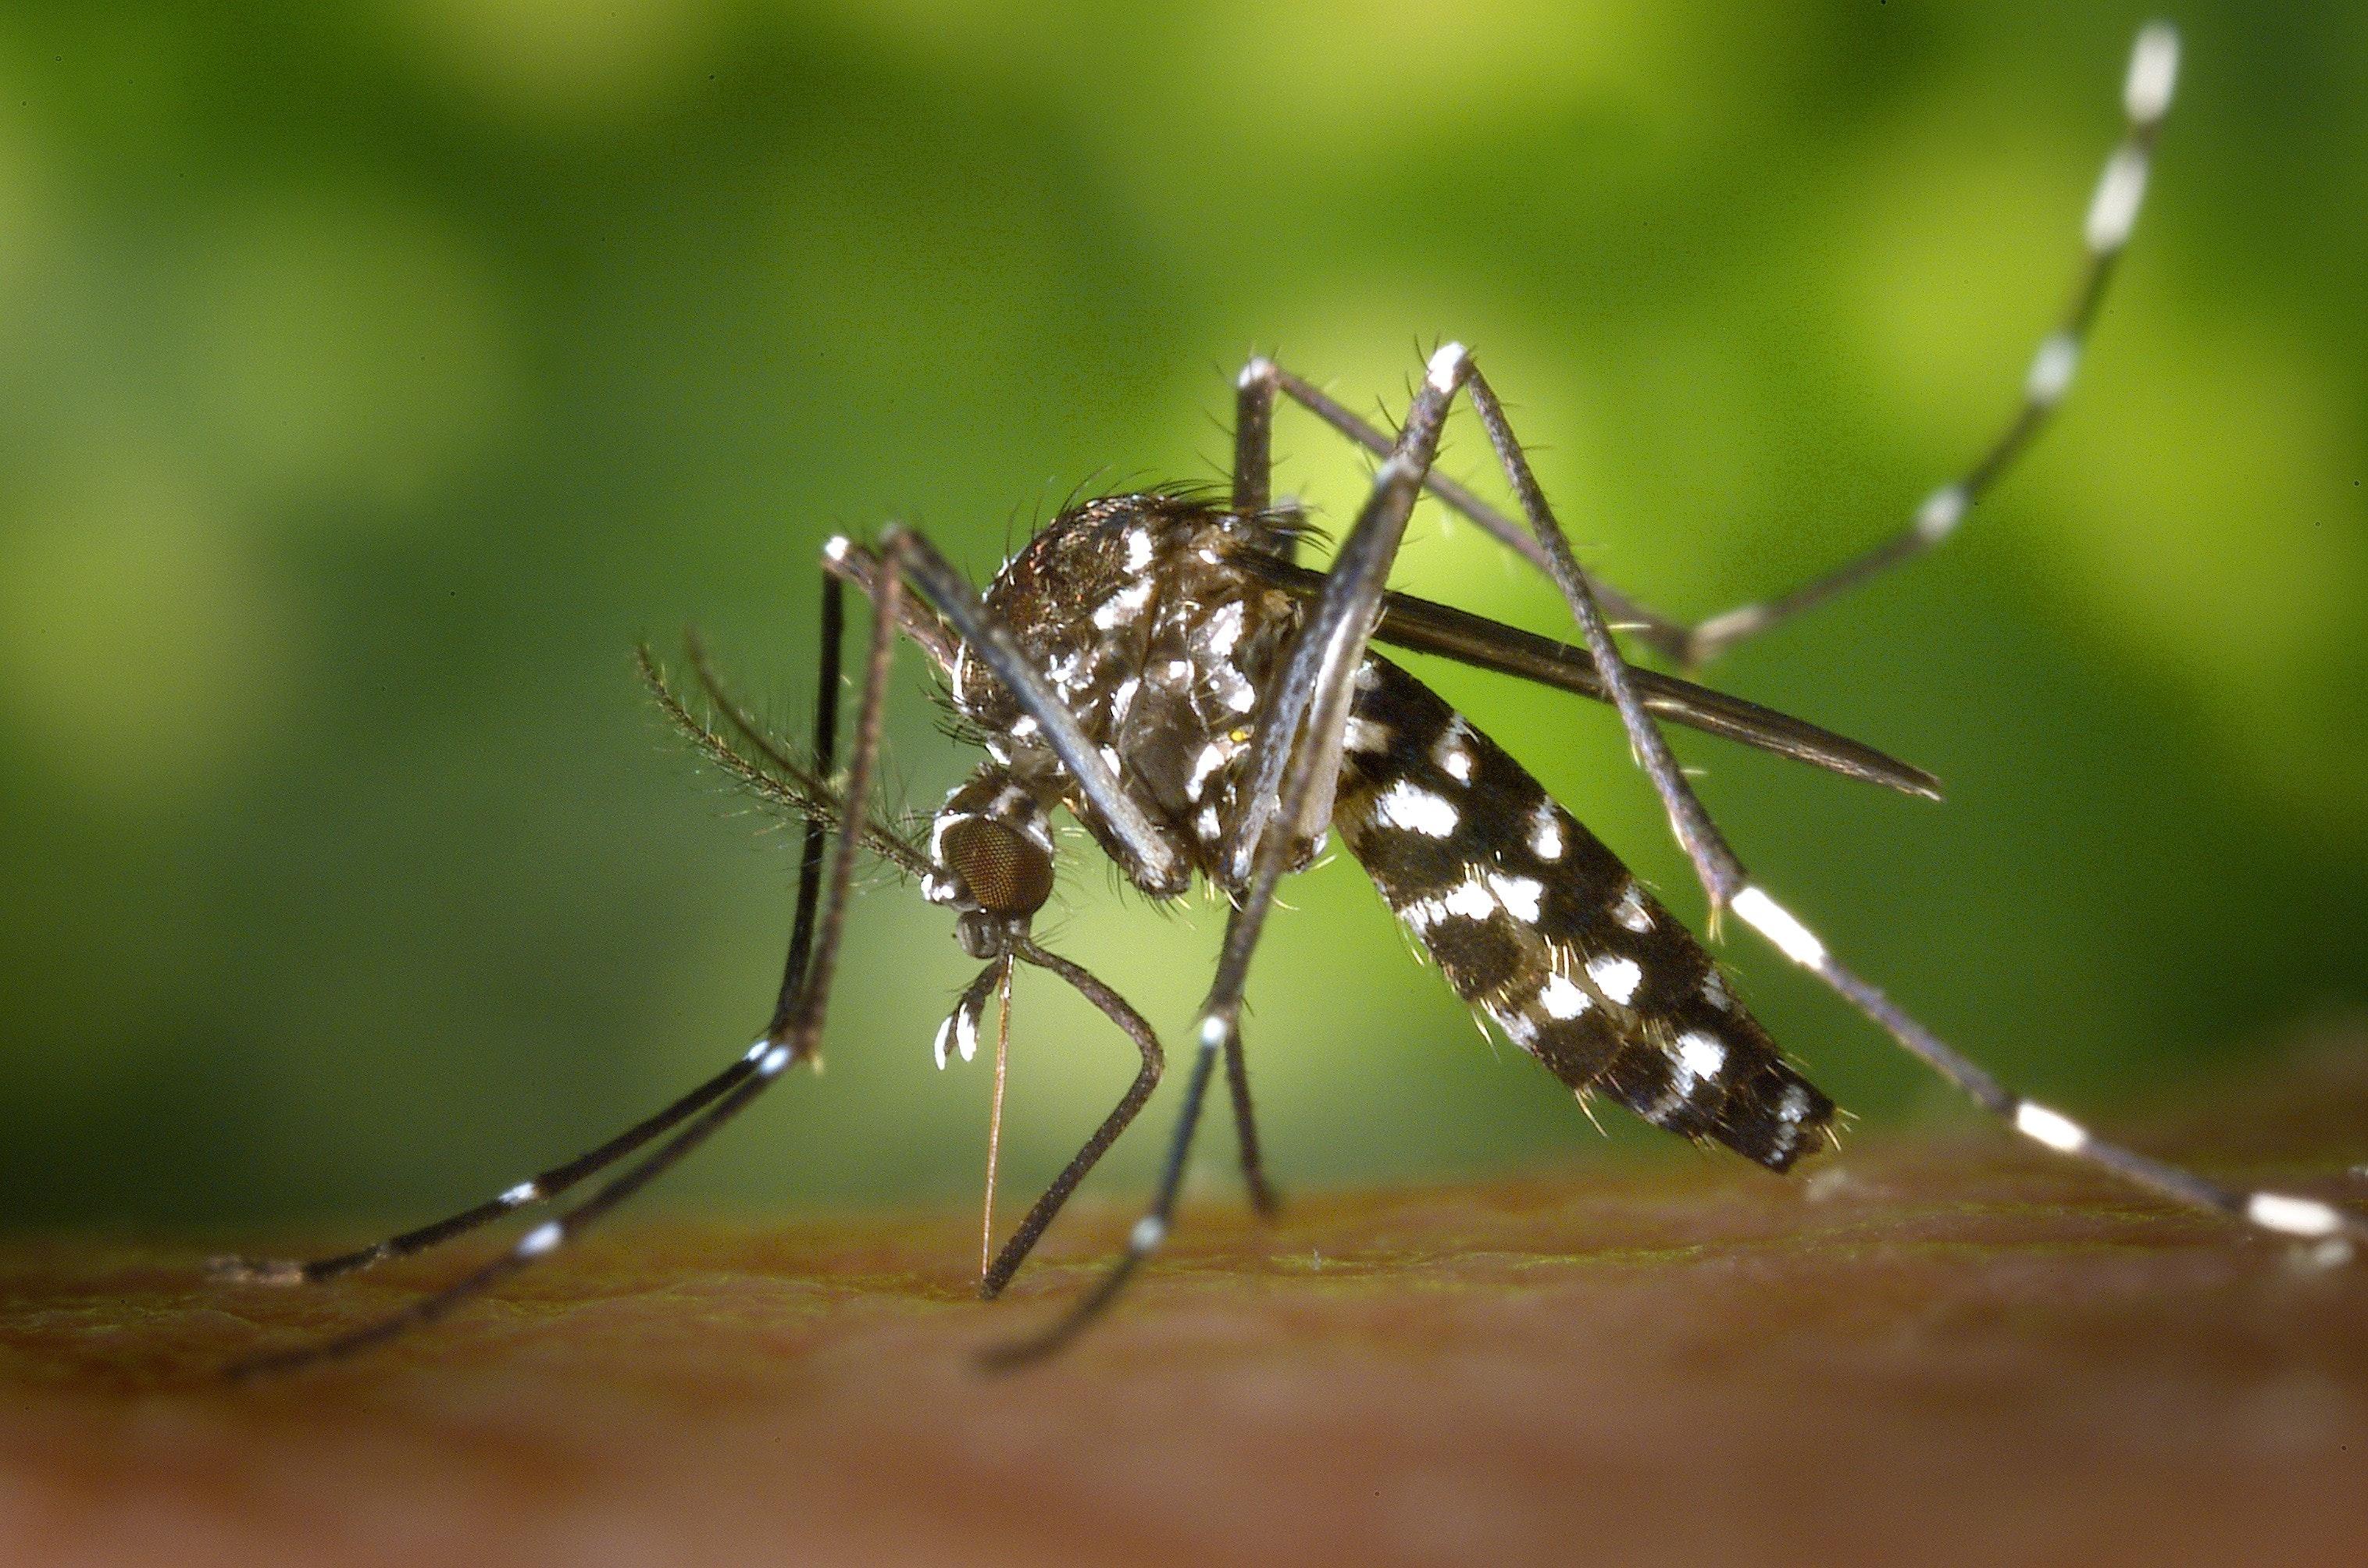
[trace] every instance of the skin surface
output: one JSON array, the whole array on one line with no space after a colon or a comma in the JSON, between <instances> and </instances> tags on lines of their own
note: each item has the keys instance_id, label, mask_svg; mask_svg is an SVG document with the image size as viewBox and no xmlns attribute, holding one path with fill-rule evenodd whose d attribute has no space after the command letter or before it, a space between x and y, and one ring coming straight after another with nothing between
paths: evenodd
<instances>
[{"instance_id":1,"label":"skin surface","mask_svg":"<svg viewBox=\"0 0 2368 1568\"><path fill-rule=\"evenodd\" d=\"M593 1237L452 1322L355 1362L254 1387L224 1387L208 1369L262 1343L347 1326L454 1272L460 1258L428 1257L308 1292L206 1285L195 1246L22 1239L0 1251L0 1561L51 1563L910 1562L1563 1562L1602 1559L2355 1562L2368 1552L2368 1266L2329 1267L2244 1229L2168 1208L1970 1123L1934 1134L1863 1137L1783 1181L1727 1157L1606 1174L1583 1159L1534 1176L1419 1189L1296 1194L1280 1222L1260 1227L1213 1191L1188 1206L1172 1247L1121 1312L1061 1359L1019 1377L979 1376L970 1352L1042 1319L1109 1255L1132 1211L1109 1195L1078 1205L1000 1306L973 1300L973 1220L954 1213L730 1228L654 1218ZM2368 1044L2336 1041L2260 1088L2221 1084L2129 1125L2143 1146L2337 1199L2367 1195Z\"/></svg>"}]
</instances>

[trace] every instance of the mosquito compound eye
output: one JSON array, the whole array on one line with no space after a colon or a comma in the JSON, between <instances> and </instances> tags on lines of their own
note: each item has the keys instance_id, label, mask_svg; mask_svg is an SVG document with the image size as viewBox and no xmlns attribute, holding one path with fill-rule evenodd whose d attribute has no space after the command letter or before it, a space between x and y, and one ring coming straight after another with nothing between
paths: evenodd
<instances>
[{"instance_id":1,"label":"mosquito compound eye","mask_svg":"<svg viewBox=\"0 0 2368 1568\"><path fill-rule=\"evenodd\" d=\"M1013 916L1031 915L1050 898L1053 879L1053 859L1041 846L1008 827L985 817L972 816L955 824L943 834L939 849L948 867L959 877L981 908L992 914Z\"/></svg>"}]
</instances>

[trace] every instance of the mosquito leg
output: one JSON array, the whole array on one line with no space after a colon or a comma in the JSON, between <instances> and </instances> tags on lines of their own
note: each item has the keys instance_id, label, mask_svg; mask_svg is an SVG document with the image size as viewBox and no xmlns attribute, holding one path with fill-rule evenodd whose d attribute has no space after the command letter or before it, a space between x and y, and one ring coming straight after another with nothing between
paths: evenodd
<instances>
[{"instance_id":1,"label":"mosquito leg","mask_svg":"<svg viewBox=\"0 0 2368 1568\"><path fill-rule=\"evenodd\" d=\"M1248 517L1267 511L1271 504L1271 437L1274 406L1280 374L1278 367L1263 357L1253 357L1236 377L1236 403L1230 497L1232 509L1238 516Z\"/></svg>"},{"instance_id":2,"label":"mosquito leg","mask_svg":"<svg viewBox=\"0 0 2368 1568\"><path fill-rule=\"evenodd\" d=\"M2177 1202L2211 1210L2282 1235L2345 1244L2368 1241L2368 1219L2317 1199L2269 1190L2233 1188L2099 1138L2060 1111L2008 1090L1985 1071L1941 1040L1878 989L1840 964L1822 939L1756 884L1749 884L1733 901L1735 914L1894 1038L1900 1045L2015 1131L2055 1152L2088 1162Z\"/></svg>"},{"instance_id":3,"label":"mosquito leg","mask_svg":"<svg viewBox=\"0 0 2368 1568\"><path fill-rule=\"evenodd\" d=\"M1130 1124L1152 1095L1163 1073L1164 1056L1154 1030L1130 1005L1083 967L1028 942L1014 949L1021 960L1050 971L1073 985L1129 1037L1142 1055L1142 1067L1121 1100L1024 1217L981 1279L980 1295L989 1300L1000 1294L1079 1184Z\"/></svg>"},{"instance_id":4,"label":"mosquito leg","mask_svg":"<svg viewBox=\"0 0 2368 1568\"><path fill-rule=\"evenodd\" d=\"M1237 1030L1227 1041L1224 1053L1224 1065L1239 1148L1239 1162L1254 1210L1263 1217L1271 1218L1280 1212L1281 1201L1265 1173L1242 1042Z\"/></svg>"},{"instance_id":5,"label":"mosquito leg","mask_svg":"<svg viewBox=\"0 0 2368 1568\"><path fill-rule=\"evenodd\" d=\"M826 832L825 824L810 816L804 826L795 911L781 984L766 1036L774 1037L787 1027L804 982L804 970L812 949ZM814 725L813 772L817 778L827 781L834 770L844 627L844 585L838 577L825 572L821 577L820 653ZM860 821L865 809L862 794L850 792L848 815Z\"/></svg>"},{"instance_id":6,"label":"mosquito leg","mask_svg":"<svg viewBox=\"0 0 2368 1568\"><path fill-rule=\"evenodd\" d=\"M613 1177L582 1203L529 1232L504 1253L454 1284L377 1322L323 1342L249 1358L228 1369L234 1378L286 1370L356 1352L440 1318L528 1265L553 1252L683 1158L757 1098L790 1064L812 1057L820 1036L843 934L856 858L863 846L865 801L877 761L886 681L897 633L901 582L893 569L883 578L872 630L855 738L831 861L810 951L794 957L804 980L780 1026L753 1047L744 1074L707 1108L642 1162ZM885 560L897 566L901 551L892 543Z\"/></svg>"},{"instance_id":7,"label":"mosquito leg","mask_svg":"<svg viewBox=\"0 0 2368 1568\"><path fill-rule=\"evenodd\" d=\"M2054 329L2043 338L2028 369L2020 403L2009 422L1964 473L1928 495L1906 528L1871 551L1773 600L1737 607L1697 623L1686 635L1679 656L1688 666L1698 666L1736 643L1839 595L1944 542L2043 429L2069 389L2111 277L2138 217L2154 148L2172 97L2178 64L2179 37L2169 23L2156 21L2140 30L2133 48L2123 92L2126 131L2105 164L2084 221L2084 256L2073 291Z\"/></svg>"},{"instance_id":8,"label":"mosquito leg","mask_svg":"<svg viewBox=\"0 0 2368 1568\"><path fill-rule=\"evenodd\" d=\"M1447 409L1469 371L1468 355L1452 343L1434 354L1395 449L1375 475L1372 492L1339 551L1326 587L1296 637L1252 743L1252 776L1236 856L1248 861L1244 891L1228 919L1217 971L1201 1010L1190 1077L1160 1183L1149 1209L1131 1233L1126 1251L1097 1284L1047 1330L989 1352L986 1364L1003 1369L1037 1359L1064 1346L1114 1301L1134 1272L1166 1239L1191 1143L1217 1058L1235 1035L1247 970L1281 878L1304 852L1331 811L1354 676L1376 619L1387 574L1436 449Z\"/></svg>"},{"instance_id":9,"label":"mosquito leg","mask_svg":"<svg viewBox=\"0 0 2368 1568\"><path fill-rule=\"evenodd\" d=\"M994 1370L1014 1369L1060 1351L1113 1302L1137 1268L1163 1243L1169 1228L1186 1163L1225 1029L1213 1017L1203 1022L1184 1102L1152 1205L1132 1230L1126 1250L1095 1285L1048 1328L1032 1336L991 1348L981 1357L984 1366ZM1238 909L1229 921L1229 932L1242 922Z\"/></svg>"},{"instance_id":10,"label":"mosquito leg","mask_svg":"<svg viewBox=\"0 0 2368 1568\"><path fill-rule=\"evenodd\" d=\"M1545 549L1548 573L1577 622L1609 698L1621 715L1634 753L1660 799L1672 827L1709 898L1713 930L1722 912L1747 883L1742 866L1685 779L1640 694L1637 680L1619 651L1590 586L1545 498L1490 386L1475 367L1467 373L1471 399L1536 540Z\"/></svg>"},{"instance_id":11,"label":"mosquito leg","mask_svg":"<svg viewBox=\"0 0 2368 1568\"><path fill-rule=\"evenodd\" d=\"M223 1370L233 1381L278 1374L345 1358L436 1322L551 1252L680 1160L756 1096L780 1069L746 1079L712 1108L642 1162L600 1187L586 1201L529 1232L507 1251L451 1284L376 1321L337 1335L280 1350L264 1352L236 1361ZM785 1067L787 1047L775 1047Z\"/></svg>"},{"instance_id":12,"label":"mosquito leg","mask_svg":"<svg viewBox=\"0 0 2368 1568\"><path fill-rule=\"evenodd\" d=\"M1748 876L1673 763L1655 723L1638 701L1626 668L1492 391L1475 368L1469 373L1469 393L1525 512L1555 564L1554 575L1571 608L1681 842L1685 844L1715 909L1725 906L1981 1106L2034 1141L2063 1153L2080 1158L2177 1201L2215 1210L2280 1233L2315 1239L2368 1240L2368 1221L2317 1199L2271 1191L2229 1189L2180 1168L2098 1139L2059 1111L2010 1092L1835 959L1826 944Z\"/></svg>"},{"instance_id":13,"label":"mosquito leg","mask_svg":"<svg viewBox=\"0 0 2368 1568\"><path fill-rule=\"evenodd\" d=\"M762 1038L741 1059L657 1112L595 1148L508 1188L495 1198L427 1224L347 1253L310 1260L221 1257L208 1260L207 1271L216 1278L236 1282L283 1285L316 1283L432 1248L530 1205L553 1199L591 1176L632 1153L731 1091L754 1073L769 1046ZM835 742L843 619L842 590L837 580L825 574L822 620L821 674L816 715L817 772L827 778ZM809 816L801 861L798 899L781 1003L785 1007L811 942L824 851L825 824ZM779 1007L773 1024L782 1021Z\"/></svg>"},{"instance_id":14,"label":"mosquito leg","mask_svg":"<svg viewBox=\"0 0 2368 1568\"><path fill-rule=\"evenodd\" d=\"M346 1253L309 1260L225 1256L209 1259L205 1267L210 1277L225 1282L293 1285L321 1282L432 1248L529 1206L557 1198L587 1177L628 1155L739 1086L757 1072L768 1043L761 1040L740 1060L654 1115L594 1149L512 1187L499 1196L431 1223Z\"/></svg>"},{"instance_id":15,"label":"mosquito leg","mask_svg":"<svg viewBox=\"0 0 2368 1568\"><path fill-rule=\"evenodd\" d=\"M1247 518L1265 514L1271 506L1271 437L1273 413L1281 372L1271 359L1254 356L1237 375L1234 458L1231 480L1231 505L1235 515ZM1280 1199L1266 1177L1244 1053L1238 1035L1227 1042L1224 1062L1243 1175L1254 1209L1263 1216L1273 1216L1280 1209ZM1286 562L1295 555L1296 535L1280 531L1271 547Z\"/></svg>"},{"instance_id":16,"label":"mosquito leg","mask_svg":"<svg viewBox=\"0 0 2368 1568\"><path fill-rule=\"evenodd\" d=\"M1544 551L1528 529L1450 477L1431 470L1423 476L1424 490L1543 571L1551 570ZM1273 368L1274 381L1280 391L1355 444L1384 459L1395 449L1393 437L1286 369ZM1590 574L1589 582L1611 614L1649 645L1673 658L1682 654L1690 631L1683 623L1652 609Z\"/></svg>"}]
</instances>

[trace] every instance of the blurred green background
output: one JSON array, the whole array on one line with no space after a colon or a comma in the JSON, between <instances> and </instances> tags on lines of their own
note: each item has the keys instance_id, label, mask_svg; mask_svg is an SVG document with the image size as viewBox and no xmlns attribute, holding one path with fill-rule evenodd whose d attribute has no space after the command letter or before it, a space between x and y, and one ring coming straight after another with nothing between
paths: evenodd
<instances>
[{"instance_id":1,"label":"blurred green background","mask_svg":"<svg viewBox=\"0 0 2368 1568\"><path fill-rule=\"evenodd\" d=\"M1490 368L1590 563L1655 603L1695 614L1782 587L1882 536L1992 435L2068 282L2138 8L1634 1L1070 6L1053 17L960 0L379 0L344 6L15 3L0 15L0 1210L10 1225L422 1219L578 1149L736 1054L768 1007L787 920L791 842L688 759L636 688L628 651L695 621L768 713L803 718L819 540L912 518L979 574L1075 489L1220 475L1234 369L1266 349L1361 407L1397 406L1429 345L1457 335ZM2368 10L2190 4L2185 73L2146 214L2063 422L1941 557L1729 657L1716 678L1939 770L1952 794L1937 808L1690 737L1678 743L1748 861L1868 973L2001 1074L2083 1111L2279 1051L2299 1027L2368 1002ZM1474 1030L1345 858L1295 883L1253 977L1253 1067L1279 1173L1305 1183L1690 1153L1616 1118L1611 1154L1547 1076ZM931 1068L930 1036L969 968L942 914L885 881L858 904L823 1078L794 1077L665 1190L678 1206L955 1201L978 1188L987 1071ZM1684 911L1700 903L1606 714L1493 677L1423 666ZM1022 981L1007 1136L1008 1204L1059 1165L1129 1078L1125 1044L1041 977ZM1181 1038L1221 923L1205 904L1163 918L1080 857L1050 933ZM1731 947L1757 1009L1827 1087L1873 1123L1948 1104L1920 1071L1747 937ZM1426 506L1400 582L1534 627L1559 625L1548 591ZM972 760L939 735L918 658L901 669L889 772L902 798L929 803ZM1338 523L1355 509L1364 467L1307 419L1283 416L1281 478ZM1478 432L1459 422L1446 467L1490 487ZM1123 1147L1101 1191L1141 1183L1160 1132ZM1217 1131L1200 1179L1223 1191L1231 1143Z\"/></svg>"}]
</instances>

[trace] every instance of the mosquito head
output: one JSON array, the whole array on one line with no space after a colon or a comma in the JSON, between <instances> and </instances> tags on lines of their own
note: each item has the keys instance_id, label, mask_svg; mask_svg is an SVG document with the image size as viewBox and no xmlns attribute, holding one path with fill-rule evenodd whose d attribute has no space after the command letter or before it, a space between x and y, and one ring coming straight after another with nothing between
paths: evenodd
<instances>
[{"instance_id":1,"label":"mosquito head","mask_svg":"<svg viewBox=\"0 0 2368 1568\"><path fill-rule=\"evenodd\" d=\"M953 791L935 814L930 838L932 869L924 881L925 895L961 913L958 935L966 951L982 960L1008 950L1011 937L1024 934L1035 913L1048 901L1053 887L1053 844L1044 805L1000 765L988 765Z\"/></svg>"}]
</instances>

